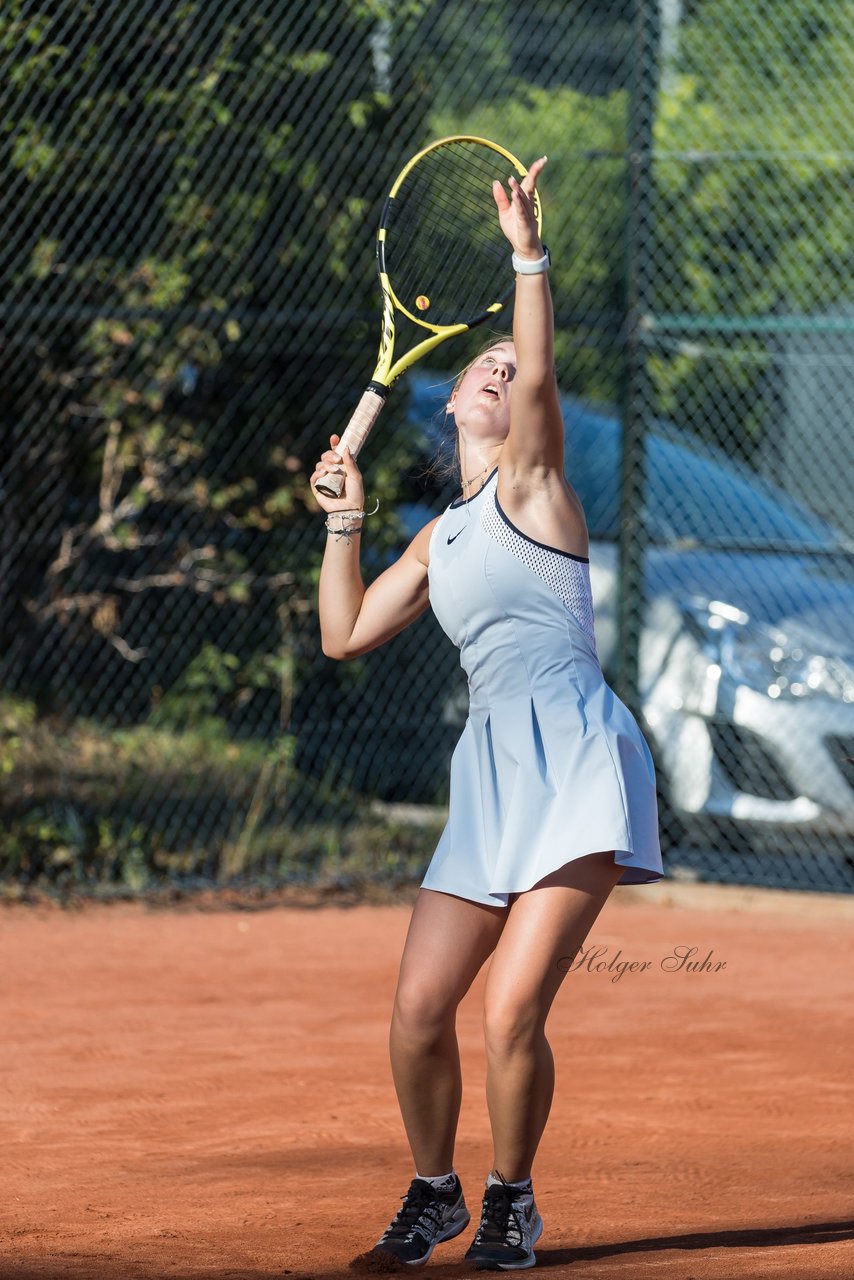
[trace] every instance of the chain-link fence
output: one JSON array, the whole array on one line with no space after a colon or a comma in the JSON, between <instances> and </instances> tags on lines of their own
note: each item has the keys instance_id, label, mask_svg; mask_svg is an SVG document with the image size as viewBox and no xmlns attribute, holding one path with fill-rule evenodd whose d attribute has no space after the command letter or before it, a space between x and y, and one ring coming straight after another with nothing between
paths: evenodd
<instances>
[{"instance_id":1,"label":"chain-link fence","mask_svg":"<svg viewBox=\"0 0 854 1280\"><path fill-rule=\"evenodd\" d=\"M342 665L320 653L315 592L324 535L307 483L320 447L347 419L373 367L379 325L372 239L385 187L416 146L455 131L491 136L524 158L549 154L543 194L568 442L568 473L588 512L598 649L607 676L640 718L657 761L669 872L797 885L850 888L854 840L854 521L850 499L854 429L853 0L564 0L515 5L506 0L339 0L333 3L10 0L0 16L3 188L0 194L0 431L2 435L0 762L3 816L2 873L8 884L141 887L206 880L411 879L425 867L443 820L449 758L465 715L465 686L456 654L429 615L379 651ZM362 458L369 491L383 503L364 540L364 574L373 578L455 491L432 472L450 373L471 354L463 341L397 387Z\"/></svg>"}]
</instances>

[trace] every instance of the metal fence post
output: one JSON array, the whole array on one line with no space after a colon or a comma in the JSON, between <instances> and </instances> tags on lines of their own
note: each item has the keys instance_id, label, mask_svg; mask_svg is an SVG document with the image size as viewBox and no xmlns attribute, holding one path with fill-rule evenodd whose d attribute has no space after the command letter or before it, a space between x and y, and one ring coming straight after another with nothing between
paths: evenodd
<instances>
[{"instance_id":1,"label":"metal fence post","mask_svg":"<svg viewBox=\"0 0 854 1280\"><path fill-rule=\"evenodd\" d=\"M639 710L639 652L644 589L645 543L644 501L645 497L645 439L652 399L647 368L644 329L650 303L653 133L658 59L659 20L657 0L636 0L634 14L634 53L630 84L628 132L624 335L620 528L618 544L619 588L617 611L617 666L615 684L619 696L637 714Z\"/></svg>"}]
</instances>

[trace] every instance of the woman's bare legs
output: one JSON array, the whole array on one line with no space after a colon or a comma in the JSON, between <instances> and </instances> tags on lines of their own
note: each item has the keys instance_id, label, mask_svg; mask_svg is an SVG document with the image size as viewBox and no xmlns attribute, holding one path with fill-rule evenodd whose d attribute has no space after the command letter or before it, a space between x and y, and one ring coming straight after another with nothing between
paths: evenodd
<instances>
[{"instance_id":1,"label":"woman's bare legs","mask_svg":"<svg viewBox=\"0 0 854 1280\"><path fill-rule=\"evenodd\" d=\"M417 1174L427 1177L444 1175L451 1170L462 1091L460 1064L455 1025L457 1007L498 940L508 918L507 908L488 906L445 893L421 889L416 901L403 953L390 1032L390 1050L393 1079Z\"/></svg>"},{"instance_id":2,"label":"woman's bare legs","mask_svg":"<svg viewBox=\"0 0 854 1280\"><path fill-rule=\"evenodd\" d=\"M615 864L613 853L597 853L575 860L541 881L530 890L511 897L507 919L490 963L484 1001L484 1024L487 1055L487 1098L493 1138L494 1171L511 1183L531 1176L532 1165L550 1110L554 1087L554 1062L543 1028L550 1008L569 967L565 957L572 956L581 945L624 869Z\"/></svg>"}]
</instances>

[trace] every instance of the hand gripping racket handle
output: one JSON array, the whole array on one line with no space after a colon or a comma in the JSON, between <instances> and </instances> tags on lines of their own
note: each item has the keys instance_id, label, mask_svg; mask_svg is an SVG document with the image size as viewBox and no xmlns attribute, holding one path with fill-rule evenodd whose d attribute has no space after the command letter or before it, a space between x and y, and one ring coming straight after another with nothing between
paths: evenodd
<instances>
[{"instance_id":1,"label":"hand gripping racket handle","mask_svg":"<svg viewBox=\"0 0 854 1280\"><path fill-rule=\"evenodd\" d=\"M338 452L347 446L352 456L356 457L379 416L384 404L387 389L376 383L371 383L362 396L337 446ZM345 471L336 469L325 474L315 487L318 492L330 497L339 497L343 491L345 480Z\"/></svg>"}]
</instances>

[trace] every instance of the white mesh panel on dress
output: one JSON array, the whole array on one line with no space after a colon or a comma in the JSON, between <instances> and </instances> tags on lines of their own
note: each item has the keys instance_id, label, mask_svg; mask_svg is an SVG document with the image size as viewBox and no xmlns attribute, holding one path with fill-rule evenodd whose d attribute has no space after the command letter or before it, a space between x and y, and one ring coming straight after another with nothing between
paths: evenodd
<instances>
[{"instance_id":1,"label":"white mesh panel on dress","mask_svg":"<svg viewBox=\"0 0 854 1280\"><path fill-rule=\"evenodd\" d=\"M484 502L482 514L482 525L491 537L525 564L543 580L563 602L592 642L595 651L594 619L588 562L530 540L509 523L498 505L497 495L493 494L492 501Z\"/></svg>"}]
</instances>

